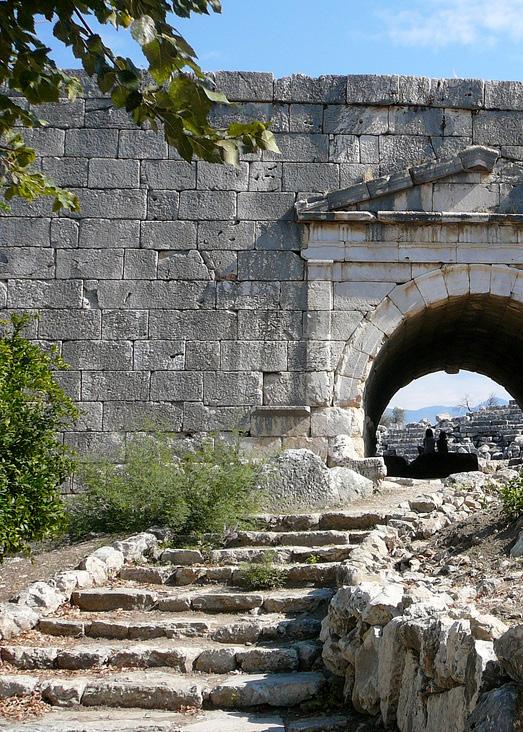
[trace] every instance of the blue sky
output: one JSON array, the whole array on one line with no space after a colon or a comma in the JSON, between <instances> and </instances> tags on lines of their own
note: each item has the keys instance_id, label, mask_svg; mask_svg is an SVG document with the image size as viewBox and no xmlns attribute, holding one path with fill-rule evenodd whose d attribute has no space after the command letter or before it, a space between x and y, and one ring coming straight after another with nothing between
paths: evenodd
<instances>
[{"instance_id":1,"label":"blue sky","mask_svg":"<svg viewBox=\"0 0 523 732\"><path fill-rule=\"evenodd\" d=\"M271 71L278 76L300 73L312 75L362 73L393 73L447 77L475 77L499 79L520 79L523 59L523 0L380 0L364 3L358 0L302 0L223 0L222 15L195 16L188 20L176 19L176 24L198 51L202 65L209 70L221 69ZM141 60L125 32L118 36L110 29L106 34L120 53ZM57 58L62 65L73 66L72 56L58 51Z\"/></svg>"},{"instance_id":2,"label":"blue sky","mask_svg":"<svg viewBox=\"0 0 523 732\"><path fill-rule=\"evenodd\" d=\"M422 75L436 77L465 77L491 79L521 79L523 60L523 0L377 0L365 3L358 0L222 0L224 13L175 20L176 25L198 52L201 64L207 71L224 70L267 71L279 76L301 73L311 75L360 73ZM485 377L467 372L454 376L441 373L426 376L397 393L392 403L409 409L434 404L455 405L467 392L475 402L483 401L492 393L508 398L504 389ZM117 34L113 29L103 29L102 34L118 54L131 57L139 65L143 65L140 53L125 31ZM46 23L39 29L53 49L56 60L65 68L79 65L53 38Z\"/></svg>"}]
</instances>

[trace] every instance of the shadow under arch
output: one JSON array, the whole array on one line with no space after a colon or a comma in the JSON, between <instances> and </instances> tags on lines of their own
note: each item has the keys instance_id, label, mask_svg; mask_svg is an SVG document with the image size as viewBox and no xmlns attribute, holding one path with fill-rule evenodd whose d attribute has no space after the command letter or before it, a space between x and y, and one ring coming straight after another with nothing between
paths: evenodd
<instances>
[{"instance_id":1,"label":"shadow under arch","mask_svg":"<svg viewBox=\"0 0 523 732\"><path fill-rule=\"evenodd\" d=\"M364 321L348 342L338 368L334 398L335 406L361 410L363 419L363 444L365 456L375 455L377 425L387 405L398 390L415 379L439 370L454 372L462 368L488 376L500 384L523 406L523 271L504 265L456 265L439 268L394 288Z\"/></svg>"}]
</instances>

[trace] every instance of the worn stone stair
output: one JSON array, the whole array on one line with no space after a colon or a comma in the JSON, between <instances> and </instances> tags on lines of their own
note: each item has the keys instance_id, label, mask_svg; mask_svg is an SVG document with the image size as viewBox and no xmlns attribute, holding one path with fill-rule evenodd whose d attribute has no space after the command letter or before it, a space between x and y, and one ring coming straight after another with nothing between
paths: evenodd
<instances>
[{"instance_id":1,"label":"worn stone stair","mask_svg":"<svg viewBox=\"0 0 523 732\"><path fill-rule=\"evenodd\" d=\"M335 590L337 568L366 536L372 527L387 520L384 512L339 512L257 517L255 530L231 533L223 547L206 552L193 548L165 548L155 553L148 562L126 563L108 585L74 591L69 605L40 620L38 628L0 646L0 696L37 692L49 706L49 720L15 723L5 728L12 731L54 729L58 732L112 730L191 730L195 732L318 731L351 729L347 715L316 719L299 710L304 703L322 705L321 699L331 681L321 662L320 626ZM242 568L267 558L267 552L284 585L281 589L255 590L243 588ZM102 716L95 718L89 711L95 706Z\"/></svg>"}]
</instances>

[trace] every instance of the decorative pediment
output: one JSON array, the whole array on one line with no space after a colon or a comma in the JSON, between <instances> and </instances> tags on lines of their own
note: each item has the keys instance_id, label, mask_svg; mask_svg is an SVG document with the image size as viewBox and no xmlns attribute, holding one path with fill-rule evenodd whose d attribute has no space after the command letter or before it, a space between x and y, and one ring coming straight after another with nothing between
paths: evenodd
<instances>
[{"instance_id":1,"label":"decorative pediment","mask_svg":"<svg viewBox=\"0 0 523 732\"><path fill-rule=\"evenodd\" d=\"M411 166L401 171L355 184L343 189L330 192L322 196L315 196L296 204L297 217L299 221L336 220L368 220L376 218L376 214L363 210L354 210L358 207L368 208L368 204L385 197L401 193L414 188L471 172L491 173L500 154L498 150L482 146L471 146L464 149L457 155L448 159L428 162ZM424 213L426 217L441 218L441 212L416 212L417 217ZM414 211L393 213L414 215ZM497 214L484 214L491 217Z\"/></svg>"}]
</instances>

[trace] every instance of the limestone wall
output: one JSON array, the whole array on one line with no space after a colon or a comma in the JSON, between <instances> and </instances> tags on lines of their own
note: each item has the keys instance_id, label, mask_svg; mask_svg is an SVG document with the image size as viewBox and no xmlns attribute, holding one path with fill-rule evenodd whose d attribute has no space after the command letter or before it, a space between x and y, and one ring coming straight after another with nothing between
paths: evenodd
<instances>
[{"instance_id":1,"label":"limestone wall","mask_svg":"<svg viewBox=\"0 0 523 732\"><path fill-rule=\"evenodd\" d=\"M58 182L79 192L81 215L53 215L48 200L29 205L15 200L11 213L0 218L0 304L8 310L38 310L39 314L31 335L43 342L58 342L71 370L60 378L84 411L76 429L65 438L82 452L101 452L116 460L121 454L126 435L154 421L176 432L245 430L256 443L268 447L308 446L325 456L328 439L341 431L362 433L362 414L352 415L350 424L334 406L334 376L347 340L389 287L452 262L523 264L518 226L505 226L493 253L492 234L480 223L405 229L402 223L355 226L347 237L351 250L338 274L325 277L314 268L308 282L304 252L311 238L308 225L295 222L295 200L341 188L421 162L451 157L474 142L497 147L502 156L490 176L472 172L380 201L381 208L482 211L519 211L523 152L523 83L366 76L274 79L269 73L216 73L216 82L238 105L215 109L216 124L255 118L270 120L282 154L246 155L239 170L204 163L186 164L154 131L136 129L123 112L111 110L109 102L87 78L84 98L38 109L50 126L26 134L40 154L38 165Z\"/></svg>"}]
</instances>

